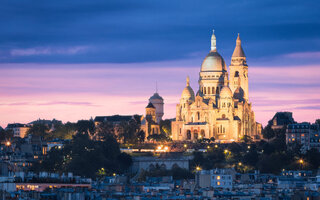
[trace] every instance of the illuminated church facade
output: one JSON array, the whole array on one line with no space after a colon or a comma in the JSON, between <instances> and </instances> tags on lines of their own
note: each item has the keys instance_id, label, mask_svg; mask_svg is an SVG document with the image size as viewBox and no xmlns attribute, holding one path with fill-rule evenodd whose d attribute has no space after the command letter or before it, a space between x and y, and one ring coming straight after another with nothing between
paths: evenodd
<instances>
[{"instance_id":1,"label":"illuminated church facade","mask_svg":"<svg viewBox=\"0 0 320 200\"><path fill-rule=\"evenodd\" d=\"M246 61L246 57L242 48L240 36L237 37L236 44L231 60L231 64L229 67L229 74L224 60L217 50L216 45L216 37L213 31L211 39L211 50L202 63L199 75L199 89L196 95L190 85L189 78L187 76L186 86L183 90L179 104L176 105L176 121L172 122L172 139L182 141L192 141L203 138L210 138L214 137L217 141L226 142L239 141L246 135L258 140L261 133L261 125L255 121L255 116L252 109L252 105L249 101L248 72L248 66Z\"/></svg>"}]
</instances>

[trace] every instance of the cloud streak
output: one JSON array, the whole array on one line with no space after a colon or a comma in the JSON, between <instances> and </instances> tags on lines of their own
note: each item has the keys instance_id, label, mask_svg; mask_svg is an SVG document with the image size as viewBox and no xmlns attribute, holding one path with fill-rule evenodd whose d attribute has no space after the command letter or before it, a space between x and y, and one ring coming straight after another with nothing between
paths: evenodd
<instances>
[{"instance_id":1,"label":"cloud streak","mask_svg":"<svg viewBox=\"0 0 320 200\"><path fill-rule=\"evenodd\" d=\"M9 53L13 56L26 56L45 55L55 55L59 54L64 55L74 55L84 53L86 52L91 48L87 46L76 46L74 47L65 47L61 48L45 47L39 47L23 49L12 49Z\"/></svg>"}]
</instances>

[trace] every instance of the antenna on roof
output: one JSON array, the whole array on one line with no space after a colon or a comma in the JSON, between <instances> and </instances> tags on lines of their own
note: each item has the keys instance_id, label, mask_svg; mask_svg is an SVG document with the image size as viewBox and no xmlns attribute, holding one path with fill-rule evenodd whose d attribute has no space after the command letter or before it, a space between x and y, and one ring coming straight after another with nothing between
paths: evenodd
<instances>
[{"instance_id":1,"label":"antenna on roof","mask_svg":"<svg viewBox=\"0 0 320 200\"><path fill-rule=\"evenodd\" d=\"M156 93L158 93L158 85L156 80Z\"/></svg>"}]
</instances>

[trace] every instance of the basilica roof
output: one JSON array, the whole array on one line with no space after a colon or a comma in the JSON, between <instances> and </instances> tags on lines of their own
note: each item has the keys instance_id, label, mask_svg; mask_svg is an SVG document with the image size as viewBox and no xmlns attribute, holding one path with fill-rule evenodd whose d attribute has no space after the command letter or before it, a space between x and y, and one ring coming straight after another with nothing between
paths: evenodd
<instances>
[{"instance_id":1,"label":"basilica roof","mask_svg":"<svg viewBox=\"0 0 320 200\"><path fill-rule=\"evenodd\" d=\"M236 41L236 46L233 53L232 57L245 57L245 55L241 45L241 41L239 33Z\"/></svg>"},{"instance_id":2,"label":"basilica roof","mask_svg":"<svg viewBox=\"0 0 320 200\"><path fill-rule=\"evenodd\" d=\"M157 93L153 93L155 94L149 98L149 100L156 99L163 100L163 98L156 92Z\"/></svg>"},{"instance_id":3,"label":"basilica roof","mask_svg":"<svg viewBox=\"0 0 320 200\"><path fill-rule=\"evenodd\" d=\"M211 50L202 63L201 67L201 71L219 71L226 70L226 65L224 60L221 55L217 52L216 43L216 38L214 32L214 30L211 39Z\"/></svg>"},{"instance_id":4,"label":"basilica roof","mask_svg":"<svg viewBox=\"0 0 320 200\"><path fill-rule=\"evenodd\" d=\"M208 55L205 58L201 66L201 71L221 71L226 70L226 65L224 60L220 54L216 51L210 51Z\"/></svg>"},{"instance_id":5,"label":"basilica roof","mask_svg":"<svg viewBox=\"0 0 320 200\"><path fill-rule=\"evenodd\" d=\"M220 97L232 97L233 96L232 93L231 89L227 86L225 86L221 89L220 93Z\"/></svg>"},{"instance_id":6,"label":"basilica roof","mask_svg":"<svg viewBox=\"0 0 320 200\"><path fill-rule=\"evenodd\" d=\"M181 97L183 99L190 100L194 101L195 99L194 91L193 90L190 86L189 79L189 77L187 77L187 81L186 86L183 90Z\"/></svg>"}]
</instances>

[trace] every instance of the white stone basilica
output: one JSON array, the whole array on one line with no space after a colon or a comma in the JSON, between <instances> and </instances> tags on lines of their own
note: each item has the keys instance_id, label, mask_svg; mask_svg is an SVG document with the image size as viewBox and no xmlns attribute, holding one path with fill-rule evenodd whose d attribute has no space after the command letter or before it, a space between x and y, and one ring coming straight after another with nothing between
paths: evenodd
<instances>
[{"instance_id":1,"label":"white stone basilica","mask_svg":"<svg viewBox=\"0 0 320 200\"><path fill-rule=\"evenodd\" d=\"M172 136L173 140L196 140L202 138L209 138L214 137L217 141L226 142L239 141L244 135L248 135L254 139L258 139L261 133L261 125L256 123L254 113L249 100L248 77L248 66L246 62L246 57L242 48L239 34L236 42L236 46L233 53L229 69L230 75L228 79L228 71L224 60L217 50L216 45L216 37L213 32L211 39L211 50L202 63L199 75L199 89L196 95L190 85L189 80L187 76L186 86L183 90L181 97L180 102L176 107L176 121L172 122Z\"/></svg>"}]
</instances>

